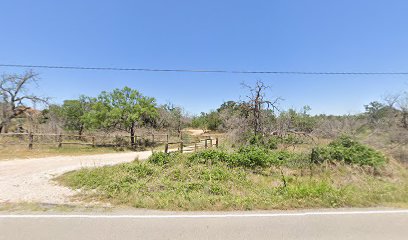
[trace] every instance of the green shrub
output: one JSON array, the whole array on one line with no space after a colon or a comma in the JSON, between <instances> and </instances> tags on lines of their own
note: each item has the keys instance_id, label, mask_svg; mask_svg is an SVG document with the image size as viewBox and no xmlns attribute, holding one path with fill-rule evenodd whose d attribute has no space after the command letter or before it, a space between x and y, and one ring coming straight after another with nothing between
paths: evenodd
<instances>
[{"instance_id":1,"label":"green shrub","mask_svg":"<svg viewBox=\"0 0 408 240\"><path fill-rule=\"evenodd\" d=\"M256 135L253 134L249 135L249 136L247 140L247 145L260 147L264 147L266 142L266 140L263 136L259 135Z\"/></svg>"},{"instance_id":2,"label":"green shrub","mask_svg":"<svg viewBox=\"0 0 408 240\"><path fill-rule=\"evenodd\" d=\"M211 163L224 162L229 163L230 159L230 154L224 151L210 149L212 150L206 150L194 153L188 158L189 161L195 163L199 163L206 164Z\"/></svg>"},{"instance_id":3,"label":"green shrub","mask_svg":"<svg viewBox=\"0 0 408 240\"><path fill-rule=\"evenodd\" d=\"M270 153L272 152L267 149L261 147L253 146L246 146L248 147L243 147L238 150L238 152L234 153L231 157L234 164L234 165L239 166L252 168L255 167L265 167L270 165L271 163L271 156Z\"/></svg>"},{"instance_id":4,"label":"green shrub","mask_svg":"<svg viewBox=\"0 0 408 240\"><path fill-rule=\"evenodd\" d=\"M311 156L313 162L318 163L326 161L342 161L348 164L366 165L375 167L385 165L386 159L381 153L346 136L342 136L330 143L328 146L319 148L313 150Z\"/></svg>"},{"instance_id":5,"label":"green shrub","mask_svg":"<svg viewBox=\"0 0 408 240\"><path fill-rule=\"evenodd\" d=\"M178 158L180 154L178 152L172 153L171 153L158 152L154 153L149 157L148 162L160 166L165 165L169 163L173 160Z\"/></svg>"},{"instance_id":6,"label":"green shrub","mask_svg":"<svg viewBox=\"0 0 408 240\"><path fill-rule=\"evenodd\" d=\"M280 142L278 138L276 137L272 137L268 139L267 144L267 148L272 150L277 149L278 149L278 145Z\"/></svg>"},{"instance_id":7,"label":"green shrub","mask_svg":"<svg viewBox=\"0 0 408 240\"><path fill-rule=\"evenodd\" d=\"M231 167L242 167L246 168L267 167L274 165L295 165L291 162L303 161L305 158L305 156L297 153L292 153L284 150L280 151L274 151L267 149L263 147L253 146L244 146L246 147L241 147L238 151L231 153L219 150L206 150L195 153L189 156L188 160L193 163L210 164L224 163Z\"/></svg>"}]
</instances>

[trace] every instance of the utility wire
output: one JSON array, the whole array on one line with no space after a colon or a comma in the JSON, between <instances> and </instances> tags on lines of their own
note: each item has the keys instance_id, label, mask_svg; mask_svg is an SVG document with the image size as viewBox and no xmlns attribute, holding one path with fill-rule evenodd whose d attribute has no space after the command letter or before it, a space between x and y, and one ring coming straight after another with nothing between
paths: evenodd
<instances>
[{"instance_id":1,"label":"utility wire","mask_svg":"<svg viewBox=\"0 0 408 240\"><path fill-rule=\"evenodd\" d=\"M220 73L243 74L265 74L300 75L408 75L408 72L320 72L298 71L246 71L242 70L238 71L232 70L212 70L184 69L164 69L142 68L131 68L109 67L95 67L73 66L67 66L45 65L34 65L12 64L0 64L0 67L32 68L53 69L81 70L87 70L110 71L133 71L156 72L173 72L196 73Z\"/></svg>"}]
</instances>

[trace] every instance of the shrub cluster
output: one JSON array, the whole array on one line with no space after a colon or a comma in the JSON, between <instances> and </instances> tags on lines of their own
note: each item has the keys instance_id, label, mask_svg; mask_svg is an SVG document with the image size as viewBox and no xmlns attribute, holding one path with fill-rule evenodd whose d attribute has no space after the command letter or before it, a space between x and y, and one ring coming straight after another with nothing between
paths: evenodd
<instances>
[{"instance_id":1,"label":"shrub cluster","mask_svg":"<svg viewBox=\"0 0 408 240\"><path fill-rule=\"evenodd\" d=\"M148 162L157 165L162 166L167 164L176 159L180 156L180 153L176 152L172 153L156 152L149 157Z\"/></svg>"},{"instance_id":2,"label":"shrub cluster","mask_svg":"<svg viewBox=\"0 0 408 240\"><path fill-rule=\"evenodd\" d=\"M342 161L348 164L366 165L375 167L384 165L387 159L379 152L369 147L358 142L347 136L342 136L332 142L327 146L314 149L311 155L311 160L316 163L320 163L326 161Z\"/></svg>"},{"instance_id":3,"label":"shrub cluster","mask_svg":"<svg viewBox=\"0 0 408 240\"><path fill-rule=\"evenodd\" d=\"M214 164L217 163L225 163L231 167L244 167L248 168L263 167L268 167L274 165L280 165L285 163L291 160L304 157L299 154L293 153L286 151L272 151L263 147L253 146L247 146L239 149L238 151L230 153L224 151L218 150L207 150L199 152L193 154L188 158L190 162L207 164L210 163Z\"/></svg>"}]
</instances>

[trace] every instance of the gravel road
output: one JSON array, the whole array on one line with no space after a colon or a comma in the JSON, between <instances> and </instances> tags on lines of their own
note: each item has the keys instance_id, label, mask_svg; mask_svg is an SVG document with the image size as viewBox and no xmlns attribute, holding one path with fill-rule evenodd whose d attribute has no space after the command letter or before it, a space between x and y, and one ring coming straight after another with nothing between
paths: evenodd
<instances>
[{"instance_id":1,"label":"gravel road","mask_svg":"<svg viewBox=\"0 0 408 240\"><path fill-rule=\"evenodd\" d=\"M73 204L70 199L76 192L68 188L56 184L51 179L66 172L86 167L95 167L133 161L137 158L141 160L146 159L151 155L151 151L145 151L143 152L131 152L81 156L63 156L39 158L11 160L5 161L0 161L0 203L8 203L33 202L51 204Z\"/></svg>"}]
</instances>

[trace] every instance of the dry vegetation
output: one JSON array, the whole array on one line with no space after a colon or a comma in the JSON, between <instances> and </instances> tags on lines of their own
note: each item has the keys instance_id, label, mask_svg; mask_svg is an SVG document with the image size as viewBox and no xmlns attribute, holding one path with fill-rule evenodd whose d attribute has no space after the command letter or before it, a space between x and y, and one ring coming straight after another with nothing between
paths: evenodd
<instances>
[{"instance_id":1,"label":"dry vegetation","mask_svg":"<svg viewBox=\"0 0 408 240\"><path fill-rule=\"evenodd\" d=\"M98 154L118 152L118 150L114 148L104 148L100 147L96 148L89 147L73 146L69 146L61 148L55 147L40 147L32 149L29 149L25 146L10 146L6 147L0 147L0 160L25 159L44 157L61 156L74 156L83 155Z\"/></svg>"}]
</instances>

